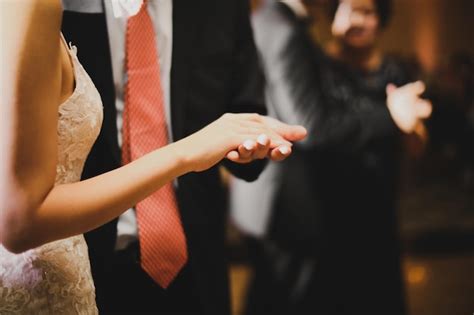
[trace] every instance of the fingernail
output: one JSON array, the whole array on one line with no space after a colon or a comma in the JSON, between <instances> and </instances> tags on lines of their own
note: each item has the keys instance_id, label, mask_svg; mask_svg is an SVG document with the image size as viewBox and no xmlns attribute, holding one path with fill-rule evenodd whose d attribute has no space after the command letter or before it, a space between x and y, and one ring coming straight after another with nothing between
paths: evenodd
<instances>
[{"instance_id":1,"label":"fingernail","mask_svg":"<svg viewBox=\"0 0 474 315\"><path fill-rule=\"evenodd\" d=\"M279 148L279 150L282 154L286 155L290 152L288 147L284 146L283 146Z\"/></svg>"},{"instance_id":2,"label":"fingernail","mask_svg":"<svg viewBox=\"0 0 474 315\"><path fill-rule=\"evenodd\" d=\"M262 145L266 145L267 143L268 138L265 134L261 134L259 137L258 135L257 142Z\"/></svg>"},{"instance_id":3,"label":"fingernail","mask_svg":"<svg viewBox=\"0 0 474 315\"><path fill-rule=\"evenodd\" d=\"M254 145L253 141L251 140L248 140L244 141L243 145L245 149L250 151L251 150L253 149Z\"/></svg>"}]
</instances>

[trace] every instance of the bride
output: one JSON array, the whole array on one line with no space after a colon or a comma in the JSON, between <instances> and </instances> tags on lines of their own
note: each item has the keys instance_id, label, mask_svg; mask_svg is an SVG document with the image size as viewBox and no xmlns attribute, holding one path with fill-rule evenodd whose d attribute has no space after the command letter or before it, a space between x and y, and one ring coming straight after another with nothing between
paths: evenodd
<instances>
[{"instance_id":1,"label":"bride","mask_svg":"<svg viewBox=\"0 0 474 315\"><path fill-rule=\"evenodd\" d=\"M227 114L191 136L151 152L123 167L85 181L79 181L84 163L101 127L102 119L102 104L97 90L77 59L74 47L68 47L60 35L62 8L59 0L8 0L0 2L0 69L1 104L0 115L0 232L0 314L96 314L95 297L86 244L82 234L108 222L176 177L186 173L206 170L224 158L240 163L249 162L249 158L239 156L244 141L265 137L264 145L253 148L253 158L268 156L274 160L282 160L291 153L291 141L301 140L307 134L303 127L286 125L275 120L254 114Z\"/></svg>"}]
</instances>

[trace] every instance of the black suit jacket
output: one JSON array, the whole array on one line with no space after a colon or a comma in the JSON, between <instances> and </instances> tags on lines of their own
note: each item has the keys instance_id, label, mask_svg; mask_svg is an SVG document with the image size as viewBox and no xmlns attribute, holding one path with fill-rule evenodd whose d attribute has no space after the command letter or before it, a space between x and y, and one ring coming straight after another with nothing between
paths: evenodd
<instances>
[{"instance_id":1,"label":"black suit jacket","mask_svg":"<svg viewBox=\"0 0 474 315\"><path fill-rule=\"evenodd\" d=\"M171 74L171 117L174 139L178 140L198 130L227 112L254 112L265 113L262 92L262 78L257 63L256 51L250 27L248 2L244 0L203 0L197 1L173 0L173 50ZM224 251L226 197L217 166L205 172L188 174L178 178L177 198L188 243L189 262L201 300L208 313L229 314L228 282ZM65 11L63 21L63 32L66 38L78 47L78 57L94 82L100 93L104 104L104 121L100 135L91 152L84 169L83 178L88 178L115 169L121 165L120 152L117 137L115 98L109 44L105 14L85 14ZM116 239L117 223L117 219L85 235L89 246L92 269L98 295L108 287L103 275L114 249ZM265 165L260 161L249 165L224 164L235 175L250 181L256 179Z\"/></svg>"},{"instance_id":2,"label":"black suit jacket","mask_svg":"<svg viewBox=\"0 0 474 315\"><path fill-rule=\"evenodd\" d=\"M385 87L389 82L399 86L406 83L407 79L399 65L393 60L386 58L378 70L368 73L353 69L327 56L321 47L314 42L308 31L307 21L297 17L286 5L276 1L267 2L254 18L254 28L257 44L268 83L269 106L280 120L305 126L309 132L305 142L295 144L291 158L281 163L278 183L270 183L277 185L267 237L287 249L302 255L318 255L321 246L338 237L345 238L355 229L354 235L360 235L368 222L378 220L371 210L394 208L395 191L400 134L387 109ZM395 221L384 218L377 221L387 221L391 224Z\"/></svg>"}]
</instances>

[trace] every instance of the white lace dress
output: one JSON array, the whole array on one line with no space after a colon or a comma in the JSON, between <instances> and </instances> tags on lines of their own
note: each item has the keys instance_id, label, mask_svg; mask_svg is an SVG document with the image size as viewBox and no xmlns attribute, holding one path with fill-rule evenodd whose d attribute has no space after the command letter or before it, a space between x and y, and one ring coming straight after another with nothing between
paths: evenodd
<instances>
[{"instance_id":1,"label":"white lace dress","mask_svg":"<svg viewBox=\"0 0 474 315\"><path fill-rule=\"evenodd\" d=\"M82 235L78 235L70 238L50 243L18 255L11 254L0 244L0 314L44 315L57 314L98 314L95 299L95 290L90 270L90 265L87 246ZM56 185L75 182L79 181L86 158L100 130L103 112L100 95L89 77L76 57L76 48L70 46L70 54L74 69L76 86L72 96L59 107L59 116L57 132L58 136L58 159L56 179Z\"/></svg>"}]
</instances>

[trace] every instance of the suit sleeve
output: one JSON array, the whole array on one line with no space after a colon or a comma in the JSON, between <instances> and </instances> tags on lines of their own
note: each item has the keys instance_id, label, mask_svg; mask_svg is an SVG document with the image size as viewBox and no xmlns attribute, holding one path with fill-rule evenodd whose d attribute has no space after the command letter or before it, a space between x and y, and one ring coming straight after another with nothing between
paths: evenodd
<instances>
[{"instance_id":1,"label":"suit sleeve","mask_svg":"<svg viewBox=\"0 0 474 315\"><path fill-rule=\"evenodd\" d=\"M264 115L267 113L263 95L264 81L259 62L250 22L250 16L249 1L245 0L234 0L233 3L235 8L234 12L235 24L234 34L236 39L234 49L232 70L233 74L232 87L232 94L227 111L234 113L258 113ZM248 164L239 164L226 160L222 163L233 175L247 181L251 181L256 180L264 168L267 162L266 160L258 160Z\"/></svg>"},{"instance_id":2,"label":"suit sleeve","mask_svg":"<svg viewBox=\"0 0 474 315\"><path fill-rule=\"evenodd\" d=\"M361 93L353 93L344 89L344 85L327 87L326 82L331 81L333 73L321 49L313 44L305 27L294 14L280 4L270 3L254 16L253 22L257 44L267 80L267 96L269 109L278 119L291 124L300 124L306 127L309 133L307 139L298 145L307 148L320 147L331 148L337 150L356 150L375 138L395 134L397 129L386 106L373 102L381 102ZM331 97L331 93L339 95L346 100L344 106Z\"/></svg>"}]
</instances>

